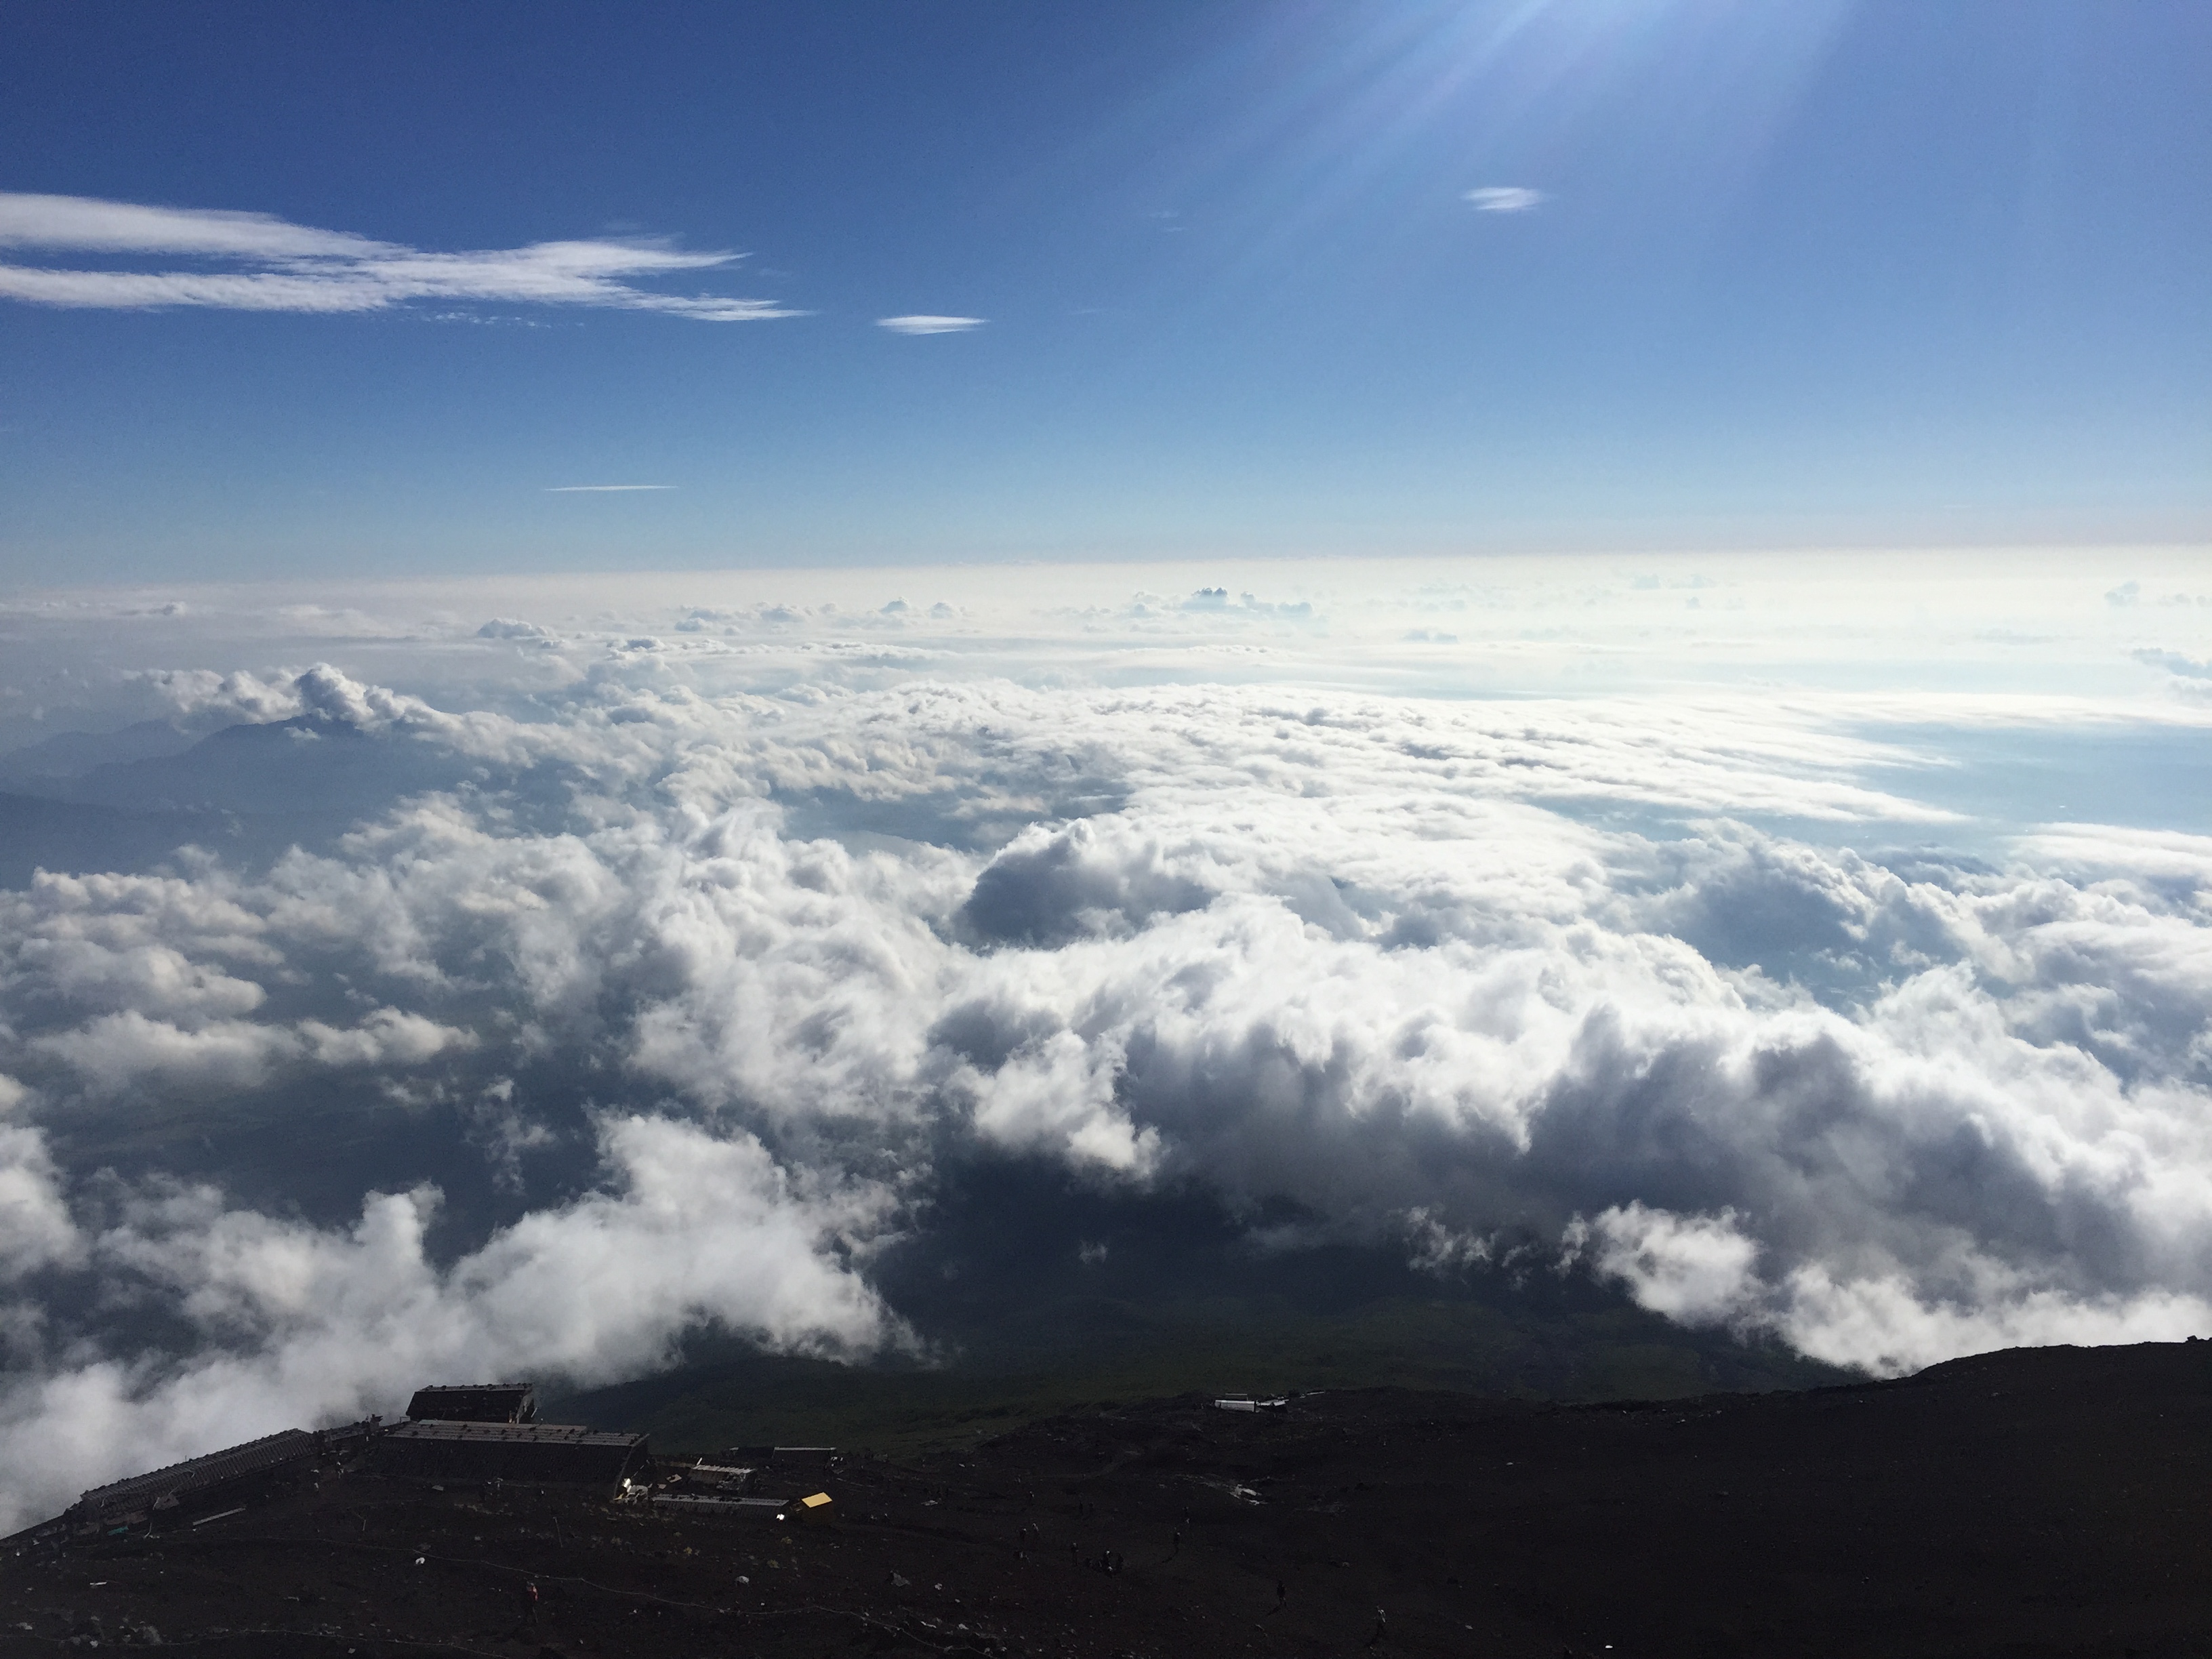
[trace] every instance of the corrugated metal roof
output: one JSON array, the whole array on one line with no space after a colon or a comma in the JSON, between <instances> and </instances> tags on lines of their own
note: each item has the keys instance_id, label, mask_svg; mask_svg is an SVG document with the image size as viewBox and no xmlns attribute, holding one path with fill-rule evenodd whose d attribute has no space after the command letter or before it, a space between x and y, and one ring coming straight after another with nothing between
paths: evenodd
<instances>
[{"instance_id":1,"label":"corrugated metal roof","mask_svg":"<svg viewBox=\"0 0 2212 1659\"><path fill-rule=\"evenodd\" d=\"M752 1468L710 1464L701 1460L684 1471L686 1477L702 1483L719 1486L743 1486L750 1482L757 1473Z\"/></svg>"},{"instance_id":2,"label":"corrugated metal roof","mask_svg":"<svg viewBox=\"0 0 2212 1659\"><path fill-rule=\"evenodd\" d=\"M837 1449L831 1446L783 1446L754 1445L727 1448L719 1455L722 1462L744 1467L758 1468L781 1465L829 1463L836 1457Z\"/></svg>"},{"instance_id":3,"label":"corrugated metal roof","mask_svg":"<svg viewBox=\"0 0 2212 1659\"><path fill-rule=\"evenodd\" d=\"M526 1382L463 1385L431 1385L419 1389L410 1401L407 1414L410 1419L500 1423L531 1421L536 1415L534 1385Z\"/></svg>"},{"instance_id":4,"label":"corrugated metal roof","mask_svg":"<svg viewBox=\"0 0 2212 1659\"><path fill-rule=\"evenodd\" d=\"M78 1507L102 1514L143 1508L162 1496L174 1494L266 1470L313 1455L317 1448L316 1436L295 1428L85 1492L78 1499Z\"/></svg>"},{"instance_id":5,"label":"corrugated metal roof","mask_svg":"<svg viewBox=\"0 0 2212 1659\"><path fill-rule=\"evenodd\" d=\"M552 1445L630 1446L643 1437L634 1434L594 1431L582 1425L430 1420L406 1422L387 1430L385 1439L397 1441L424 1441Z\"/></svg>"},{"instance_id":6,"label":"corrugated metal roof","mask_svg":"<svg viewBox=\"0 0 2212 1659\"><path fill-rule=\"evenodd\" d=\"M649 1445L644 1435L596 1431L583 1425L495 1423L436 1420L402 1424L378 1437L376 1455L386 1473L413 1477L613 1484L644 1464L649 1457Z\"/></svg>"},{"instance_id":7,"label":"corrugated metal roof","mask_svg":"<svg viewBox=\"0 0 2212 1659\"><path fill-rule=\"evenodd\" d=\"M787 1508L787 1500L781 1498L740 1497L732 1498L686 1494L663 1494L655 1496L651 1501L654 1505L672 1510L708 1513L753 1513L778 1511Z\"/></svg>"}]
</instances>

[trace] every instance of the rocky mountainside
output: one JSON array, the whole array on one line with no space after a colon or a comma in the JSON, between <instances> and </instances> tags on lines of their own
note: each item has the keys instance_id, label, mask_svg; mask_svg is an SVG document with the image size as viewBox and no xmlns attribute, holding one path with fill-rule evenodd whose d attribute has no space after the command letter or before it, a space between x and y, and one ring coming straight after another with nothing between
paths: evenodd
<instances>
[{"instance_id":1,"label":"rocky mountainside","mask_svg":"<svg viewBox=\"0 0 2212 1659\"><path fill-rule=\"evenodd\" d=\"M896 1459L848 1446L836 1468L757 1475L756 1492L819 1486L835 1500L811 1520L794 1505L700 1511L562 1487L413 1480L334 1464L201 1525L149 1523L64 1543L25 1544L0 1565L0 1654L155 1640L211 1655L2181 1655L2212 1652L2212 1541L2202 1520L2212 1468L2212 1343L2009 1352L1940 1366L1904 1382L1680 1401L1560 1406L1393 1389L1308 1395L1275 1409L1225 1411L1205 1397L1089 1404L972 1448Z\"/></svg>"}]
</instances>

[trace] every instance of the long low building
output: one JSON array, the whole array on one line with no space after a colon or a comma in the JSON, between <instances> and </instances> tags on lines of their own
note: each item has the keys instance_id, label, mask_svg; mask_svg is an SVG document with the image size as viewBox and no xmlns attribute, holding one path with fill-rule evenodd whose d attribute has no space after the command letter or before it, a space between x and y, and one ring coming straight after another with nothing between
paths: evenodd
<instances>
[{"instance_id":1,"label":"long low building","mask_svg":"<svg viewBox=\"0 0 2212 1659\"><path fill-rule=\"evenodd\" d=\"M653 1505L665 1512L698 1515L782 1518L791 1504L791 1500L779 1498L734 1496L700 1493L660 1493L651 1498Z\"/></svg>"},{"instance_id":2,"label":"long low building","mask_svg":"<svg viewBox=\"0 0 2212 1659\"><path fill-rule=\"evenodd\" d=\"M376 1440L378 1468L388 1474L420 1478L574 1484L615 1487L624 1479L646 1474L651 1453L645 1435L598 1431L574 1425L431 1420L405 1422L386 1430Z\"/></svg>"},{"instance_id":3,"label":"long low building","mask_svg":"<svg viewBox=\"0 0 2212 1659\"><path fill-rule=\"evenodd\" d=\"M343 1428L317 1431L288 1430L84 1492L68 1515L79 1522L105 1522L161 1511L202 1508L247 1486L312 1468L326 1457L357 1451L374 1431L377 1419L372 1419Z\"/></svg>"},{"instance_id":4,"label":"long low building","mask_svg":"<svg viewBox=\"0 0 2212 1659\"><path fill-rule=\"evenodd\" d=\"M534 1385L526 1382L426 1386L416 1390L405 1413L409 1419L503 1423L529 1423L536 1419L537 1409Z\"/></svg>"},{"instance_id":5,"label":"long low building","mask_svg":"<svg viewBox=\"0 0 2212 1659\"><path fill-rule=\"evenodd\" d=\"M840 1462L836 1447L829 1446L749 1445L727 1448L716 1460L720 1464L738 1466L754 1469L773 1468L780 1472L808 1469L830 1469Z\"/></svg>"}]
</instances>

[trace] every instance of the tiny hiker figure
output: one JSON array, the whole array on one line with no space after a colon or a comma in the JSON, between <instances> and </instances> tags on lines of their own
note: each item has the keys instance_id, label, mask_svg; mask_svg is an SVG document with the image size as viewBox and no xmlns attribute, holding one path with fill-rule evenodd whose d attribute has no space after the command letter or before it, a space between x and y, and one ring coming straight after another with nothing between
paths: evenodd
<instances>
[{"instance_id":1,"label":"tiny hiker figure","mask_svg":"<svg viewBox=\"0 0 2212 1659\"><path fill-rule=\"evenodd\" d=\"M538 1627L539 1594L535 1582L526 1582L520 1594L520 1616L518 1631L535 1632Z\"/></svg>"}]
</instances>

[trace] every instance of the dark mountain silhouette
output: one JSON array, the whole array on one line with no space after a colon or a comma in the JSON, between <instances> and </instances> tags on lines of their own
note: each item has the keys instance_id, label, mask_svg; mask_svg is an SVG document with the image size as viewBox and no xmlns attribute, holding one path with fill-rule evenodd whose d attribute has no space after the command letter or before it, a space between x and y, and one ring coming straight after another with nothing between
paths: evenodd
<instances>
[{"instance_id":1,"label":"dark mountain silhouette","mask_svg":"<svg viewBox=\"0 0 2212 1659\"><path fill-rule=\"evenodd\" d=\"M1360 1389L1296 1397L1278 1409L1221 1410L1209 1394L1133 1403L1097 1400L1000 1436L899 1456L848 1443L839 1462L779 1458L752 1447L751 1496L831 1498L811 1519L792 1504L742 1506L685 1471L698 1447L659 1444L653 1491L689 1503L617 1502L599 1487L388 1472L372 1449L225 1496L213 1517L185 1509L15 1539L0 1559L1 1653L161 1642L210 1655L875 1656L1468 1656L1733 1659L1733 1656L2188 1656L2212 1649L2212 1545L2200 1518L2212 1457L2212 1343L2006 1352L1936 1367L1909 1380L1796 1391L1565 1406L1459 1393Z\"/></svg>"}]
</instances>

